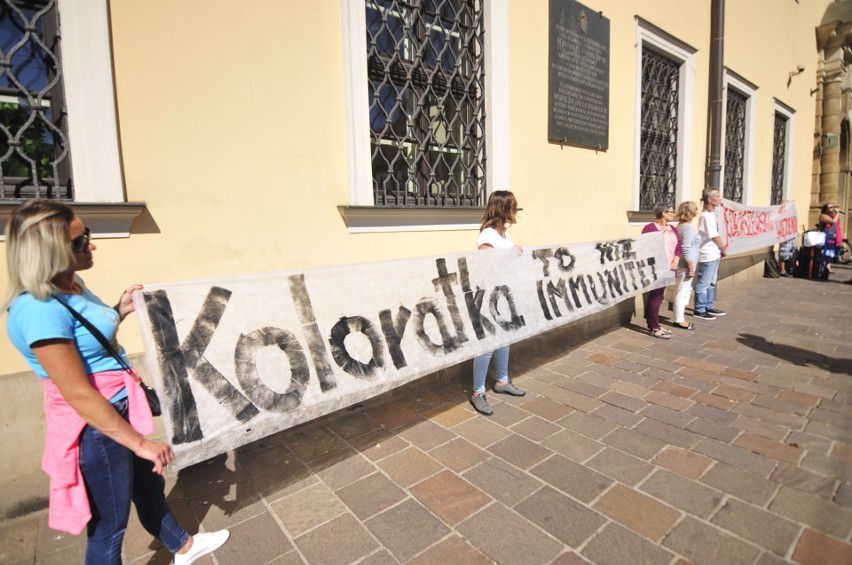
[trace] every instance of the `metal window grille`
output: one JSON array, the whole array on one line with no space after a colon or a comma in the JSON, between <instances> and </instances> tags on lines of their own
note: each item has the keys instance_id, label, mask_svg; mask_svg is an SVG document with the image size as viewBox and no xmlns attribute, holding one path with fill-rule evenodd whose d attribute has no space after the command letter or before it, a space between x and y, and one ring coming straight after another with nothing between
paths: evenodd
<instances>
[{"instance_id":1,"label":"metal window grille","mask_svg":"<svg viewBox=\"0 0 852 565\"><path fill-rule=\"evenodd\" d=\"M674 204L677 179L677 155L680 64L644 47L642 54L641 135L640 158L640 210L650 210L658 202Z\"/></svg>"},{"instance_id":2,"label":"metal window grille","mask_svg":"<svg viewBox=\"0 0 852 565\"><path fill-rule=\"evenodd\" d=\"M787 118L781 114L776 112L775 116L774 127L772 171L771 198L771 204L776 205L781 203L783 199L784 184L784 180L786 172L786 155L787 133Z\"/></svg>"},{"instance_id":3,"label":"metal window grille","mask_svg":"<svg viewBox=\"0 0 852 565\"><path fill-rule=\"evenodd\" d=\"M746 106L747 98L738 92L729 88L727 95L726 122L725 153L725 170L723 196L728 199L741 203L743 197L746 115Z\"/></svg>"},{"instance_id":4,"label":"metal window grille","mask_svg":"<svg viewBox=\"0 0 852 565\"><path fill-rule=\"evenodd\" d=\"M485 178L484 35L483 0L366 0L369 109L374 205L385 207L451 207L484 205L486 186Z\"/></svg>"},{"instance_id":5,"label":"metal window grille","mask_svg":"<svg viewBox=\"0 0 852 565\"><path fill-rule=\"evenodd\" d=\"M0 0L0 172L0 199L52 198L73 199L70 159L62 78L59 25L56 0Z\"/></svg>"}]
</instances>

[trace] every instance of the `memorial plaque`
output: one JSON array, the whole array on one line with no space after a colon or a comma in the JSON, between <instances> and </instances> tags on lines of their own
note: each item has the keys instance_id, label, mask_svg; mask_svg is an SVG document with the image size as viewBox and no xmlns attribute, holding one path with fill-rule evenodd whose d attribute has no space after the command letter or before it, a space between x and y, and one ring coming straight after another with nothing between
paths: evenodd
<instances>
[{"instance_id":1,"label":"memorial plaque","mask_svg":"<svg viewBox=\"0 0 852 565\"><path fill-rule=\"evenodd\" d=\"M549 29L549 93L548 140L554 143L574 145L602 150L608 149L609 100L609 64L610 20L574 0L550 0Z\"/></svg>"}]
</instances>

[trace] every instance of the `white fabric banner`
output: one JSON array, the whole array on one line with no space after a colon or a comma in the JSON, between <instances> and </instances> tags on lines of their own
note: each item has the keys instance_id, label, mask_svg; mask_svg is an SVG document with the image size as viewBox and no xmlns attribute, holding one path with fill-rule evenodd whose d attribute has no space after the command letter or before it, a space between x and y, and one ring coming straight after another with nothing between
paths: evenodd
<instances>
[{"instance_id":1,"label":"white fabric banner","mask_svg":"<svg viewBox=\"0 0 852 565\"><path fill-rule=\"evenodd\" d=\"M674 283L661 232L621 240L508 250L493 250L212 280L147 285L135 298L145 346L146 365L161 398L167 438L178 456L174 466L181 468L290 427L365 400L430 373L565 324L646 291Z\"/></svg>"},{"instance_id":2,"label":"white fabric banner","mask_svg":"<svg viewBox=\"0 0 852 565\"><path fill-rule=\"evenodd\" d=\"M795 202L789 201L776 206L758 207L746 206L731 200L723 199L722 205L716 208L715 213L722 239L728 246L727 253L731 255L768 247L787 240L797 235L797 214Z\"/></svg>"}]
</instances>

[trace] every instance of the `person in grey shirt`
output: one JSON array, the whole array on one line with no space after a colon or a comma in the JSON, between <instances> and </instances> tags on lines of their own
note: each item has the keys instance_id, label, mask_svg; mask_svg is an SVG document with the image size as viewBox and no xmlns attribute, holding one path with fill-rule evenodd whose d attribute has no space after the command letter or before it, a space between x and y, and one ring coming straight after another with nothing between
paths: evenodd
<instances>
[{"instance_id":1,"label":"person in grey shirt","mask_svg":"<svg viewBox=\"0 0 852 565\"><path fill-rule=\"evenodd\" d=\"M698 214L698 205L694 202L688 201L680 204L677 209L676 218L678 222L677 229L681 242L682 254L677 273L673 306L674 326L686 330L695 330L694 324L685 322L685 309L690 299L698 258L700 238L692 222Z\"/></svg>"}]
</instances>

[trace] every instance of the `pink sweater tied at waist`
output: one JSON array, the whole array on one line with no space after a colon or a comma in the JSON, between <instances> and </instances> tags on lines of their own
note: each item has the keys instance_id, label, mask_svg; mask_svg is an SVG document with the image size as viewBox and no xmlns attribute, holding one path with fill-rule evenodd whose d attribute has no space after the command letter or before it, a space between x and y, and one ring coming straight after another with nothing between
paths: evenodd
<instances>
[{"instance_id":1,"label":"pink sweater tied at waist","mask_svg":"<svg viewBox=\"0 0 852 565\"><path fill-rule=\"evenodd\" d=\"M50 476L50 487L48 525L52 529L77 535L84 529L91 518L91 512L85 485L79 465L79 441L81 433L87 424L65 400L54 383L49 379L43 379L46 422L45 446L41 468ZM123 371L108 371L89 375L89 381L98 392L107 399L111 398L123 388L127 388L130 424L143 436L154 432L153 418L144 392L137 381L138 377Z\"/></svg>"}]
</instances>

